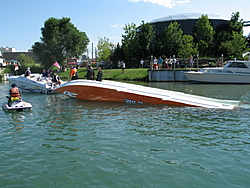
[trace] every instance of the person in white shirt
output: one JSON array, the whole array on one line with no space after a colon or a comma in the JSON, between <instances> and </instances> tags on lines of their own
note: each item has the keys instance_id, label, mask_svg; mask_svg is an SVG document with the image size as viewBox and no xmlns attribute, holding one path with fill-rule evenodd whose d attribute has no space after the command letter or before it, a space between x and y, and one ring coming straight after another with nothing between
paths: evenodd
<instances>
[{"instance_id":1,"label":"person in white shirt","mask_svg":"<svg viewBox=\"0 0 250 188\"><path fill-rule=\"evenodd\" d=\"M121 61L122 69L123 72L125 68L125 62L123 61Z\"/></svg>"},{"instance_id":2,"label":"person in white shirt","mask_svg":"<svg viewBox=\"0 0 250 188\"><path fill-rule=\"evenodd\" d=\"M156 57L154 57L153 64L153 68L154 70L158 69L158 61Z\"/></svg>"},{"instance_id":3,"label":"person in white shirt","mask_svg":"<svg viewBox=\"0 0 250 188\"><path fill-rule=\"evenodd\" d=\"M140 64L140 68L143 68L144 61L145 60L141 59Z\"/></svg>"}]
</instances>

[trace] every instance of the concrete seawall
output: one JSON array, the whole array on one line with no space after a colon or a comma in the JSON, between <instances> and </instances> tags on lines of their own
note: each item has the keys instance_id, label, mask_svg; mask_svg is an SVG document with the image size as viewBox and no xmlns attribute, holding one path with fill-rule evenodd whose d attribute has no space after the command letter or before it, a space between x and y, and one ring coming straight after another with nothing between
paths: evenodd
<instances>
[{"instance_id":1,"label":"concrete seawall","mask_svg":"<svg viewBox=\"0 0 250 188\"><path fill-rule=\"evenodd\" d=\"M152 71L148 71L148 77L149 81L154 81L158 82L163 81L168 82L166 81L173 82L189 82L189 79L185 76L184 72L190 71L188 70L156 70L150 70Z\"/></svg>"}]
</instances>

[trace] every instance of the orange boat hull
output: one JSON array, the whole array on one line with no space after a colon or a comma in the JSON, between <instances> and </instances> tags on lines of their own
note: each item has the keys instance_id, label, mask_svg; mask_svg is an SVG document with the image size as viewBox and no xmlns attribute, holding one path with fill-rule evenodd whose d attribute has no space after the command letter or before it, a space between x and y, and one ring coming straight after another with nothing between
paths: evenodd
<instances>
[{"instance_id":1,"label":"orange boat hull","mask_svg":"<svg viewBox=\"0 0 250 188\"><path fill-rule=\"evenodd\" d=\"M69 96L73 98L87 100L96 101L117 102L122 102L138 104L161 104L174 105L178 105L182 106L185 104L178 102L162 100L161 98L157 98L153 97L140 95L132 93L122 92L124 91L118 91L111 89L106 89L90 86L76 86L78 87L72 86L68 86L64 88L60 88L56 89L57 91L61 93ZM195 108L195 105L191 105L187 104L186 106L194 106ZM73 94L78 94L76 95Z\"/></svg>"},{"instance_id":2,"label":"orange boat hull","mask_svg":"<svg viewBox=\"0 0 250 188\"><path fill-rule=\"evenodd\" d=\"M123 102L135 104L158 104L175 105L182 106L201 107L210 108L233 109L238 103L238 101L226 101L198 96L172 91L161 89L142 86L138 85L105 80L101 82L88 80L75 80L66 83L55 89L57 91L72 98L94 101L119 102Z\"/></svg>"}]
</instances>

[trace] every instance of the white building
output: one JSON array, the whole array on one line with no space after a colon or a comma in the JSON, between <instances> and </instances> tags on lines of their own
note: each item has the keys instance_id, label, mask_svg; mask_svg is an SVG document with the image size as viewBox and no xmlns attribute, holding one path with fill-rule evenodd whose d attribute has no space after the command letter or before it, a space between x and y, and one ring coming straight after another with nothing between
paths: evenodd
<instances>
[{"instance_id":1,"label":"white building","mask_svg":"<svg viewBox=\"0 0 250 188\"><path fill-rule=\"evenodd\" d=\"M6 66L6 62L4 58L0 57L0 67L5 67ZM0 54L0 56L1 56L1 55Z\"/></svg>"},{"instance_id":2,"label":"white building","mask_svg":"<svg viewBox=\"0 0 250 188\"><path fill-rule=\"evenodd\" d=\"M14 48L5 47L1 47L0 50L1 54L3 54L5 52L16 52L16 49Z\"/></svg>"}]
</instances>

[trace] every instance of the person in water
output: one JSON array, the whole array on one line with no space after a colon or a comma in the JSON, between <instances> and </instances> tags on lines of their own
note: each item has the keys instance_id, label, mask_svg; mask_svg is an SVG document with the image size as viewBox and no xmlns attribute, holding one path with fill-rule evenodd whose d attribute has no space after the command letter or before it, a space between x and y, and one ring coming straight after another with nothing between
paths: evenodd
<instances>
[{"instance_id":1,"label":"person in water","mask_svg":"<svg viewBox=\"0 0 250 188\"><path fill-rule=\"evenodd\" d=\"M10 86L12 87L9 91L9 95L10 95L8 103L10 107L11 102L13 102L17 100L21 100L21 94L19 93L21 93L16 84L15 83Z\"/></svg>"}]
</instances>

